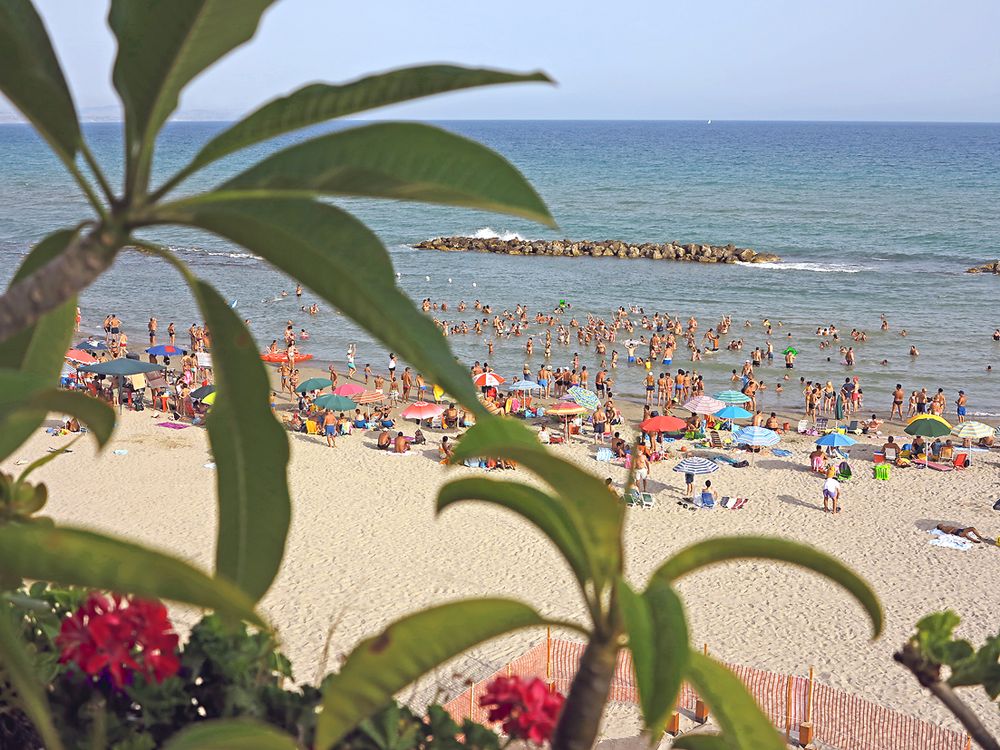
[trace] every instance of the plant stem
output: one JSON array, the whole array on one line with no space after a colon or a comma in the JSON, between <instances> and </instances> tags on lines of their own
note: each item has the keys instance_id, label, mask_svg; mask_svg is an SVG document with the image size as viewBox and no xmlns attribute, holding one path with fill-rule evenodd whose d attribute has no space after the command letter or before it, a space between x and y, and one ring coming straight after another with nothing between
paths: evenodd
<instances>
[{"instance_id":1,"label":"plant stem","mask_svg":"<svg viewBox=\"0 0 1000 750\"><path fill-rule=\"evenodd\" d=\"M42 316L51 311L87 287L112 265L119 246L117 238L99 227L89 232L77 235L64 252L25 278L10 287L0 298L0 342L8 339L19 331L36 323Z\"/></svg>"},{"instance_id":2,"label":"plant stem","mask_svg":"<svg viewBox=\"0 0 1000 750\"><path fill-rule=\"evenodd\" d=\"M589 750L593 747L601 722L617 658L618 647L616 637L594 632L581 658L579 669L573 681L552 740L552 750Z\"/></svg>"},{"instance_id":3,"label":"plant stem","mask_svg":"<svg viewBox=\"0 0 1000 750\"><path fill-rule=\"evenodd\" d=\"M908 643L898 652L894 654L894 659L912 672L920 684L939 700L960 722L975 742L984 750L1000 750L1000 742L992 736L976 715L948 684L940 679L940 665L928 662L921 654L916 646Z\"/></svg>"},{"instance_id":4,"label":"plant stem","mask_svg":"<svg viewBox=\"0 0 1000 750\"><path fill-rule=\"evenodd\" d=\"M104 174L92 153L86 143L87 142L81 142L81 151L87 164L88 164L104 195L109 205L114 204L114 194Z\"/></svg>"}]
</instances>

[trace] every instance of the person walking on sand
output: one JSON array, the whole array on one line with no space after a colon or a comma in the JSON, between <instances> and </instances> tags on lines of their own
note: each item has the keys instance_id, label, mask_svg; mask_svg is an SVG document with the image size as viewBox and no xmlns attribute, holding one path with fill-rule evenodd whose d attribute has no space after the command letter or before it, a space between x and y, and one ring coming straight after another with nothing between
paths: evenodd
<instances>
[{"instance_id":1,"label":"person walking on sand","mask_svg":"<svg viewBox=\"0 0 1000 750\"><path fill-rule=\"evenodd\" d=\"M827 472L827 477L824 482L822 490L823 494L824 512L831 512L830 504L832 504L832 513L840 513L840 507L839 503L840 495L840 483L835 477L836 469L831 466Z\"/></svg>"},{"instance_id":2,"label":"person walking on sand","mask_svg":"<svg viewBox=\"0 0 1000 750\"><path fill-rule=\"evenodd\" d=\"M326 409L323 416L323 426L327 444L330 447L336 447L335 439L337 428L337 420L330 409Z\"/></svg>"},{"instance_id":3,"label":"person walking on sand","mask_svg":"<svg viewBox=\"0 0 1000 750\"><path fill-rule=\"evenodd\" d=\"M638 446L635 451L634 464L634 479L636 487L641 492L646 492L648 487L649 463L644 447Z\"/></svg>"}]
</instances>

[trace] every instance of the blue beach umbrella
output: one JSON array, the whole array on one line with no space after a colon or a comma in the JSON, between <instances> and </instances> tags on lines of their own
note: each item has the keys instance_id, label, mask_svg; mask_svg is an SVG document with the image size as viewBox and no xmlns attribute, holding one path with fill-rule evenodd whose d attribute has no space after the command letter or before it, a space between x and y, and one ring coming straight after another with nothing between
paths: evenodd
<instances>
[{"instance_id":1,"label":"blue beach umbrella","mask_svg":"<svg viewBox=\"0 0 1000 750\"><path fill-rule=\"evenodd\" d=\"M714 394L714 398L728 404L742 404L751 401L751 398L745 394L734 390L727 390Z\"/></svg>"},{"instance_id":2,"label":"blue beach umbrella","mask_svg":"<svg viewBox=\"0 0 1000 750\"><path fill-rule=\"evenodd\" d=\"M88 352L97 351L106 351L110 349L104 342L94 339L85 339L74 346L73 348Z\"/></svg>"},{"instance_id":3,"label":"blue beach umbrella","mask_svg":"<svg viewBox=\"0 0 1000 750\"><path fill-rule=\"evenodd\" d=\"M713 473L719 469L719 464L702 457L692 456L684 459L673 467L673 471L681 473L700 475Z\"/></svg>"},{"instance_id":4,"label":"blue beach umbrella","mask_svg":"<svg viewBox=\"0 0 1000 750\"><path fill-rule=\"evenodd\" d=\"M510 386L509 390L516 391L522 391L541 390L542 386L534 381L528 380L520 380Z\"/></svg>"},{"instance_id":5,"label":"blue beach umbrella","mask_svg":"<svg viewBox=\"0 0 1000 750\"><path fill-rule=\"evenodd\" d=\"M730 420L737 419L745 419L750 418L753 416L751 412L738 406L732 404L715 413L715 416L721 419L726 419Z\"/></svg>"},{"instance_id":6,"label":"blue beach umbrella","mask_svg":"<svg viewBox=\"0 0 1000 750\"><path fill-rule=\"evenodd\" d=\"M167 357L174 356L182 356L185 351L179 347L167 344L158 345L145 349L146 353L155 356L163 356Z\"/></svg>"},{"instance_id":7,"label":"blue beach umbrella","mask_svg":"<svg viewBox=\"0 0 1000 750\"><path fill-rule=\"evenodd\" d=\"M734 433L734 439L737 443L757 447L766 447L775 445L781 440L777 433L771 430L757 426L750 426L741 429Z\"/></svg>"},{"instance_id":8,"label":"blue beach umbrella","mask_svg":"<svg viewBox=\"0 0 1000 750\"><path fill-rule=\"evenodd\" d=\"M846 435L835 432L823 435L815 441L818 446L829 447L846 447L854 445L857 441Z\"/></svg>"}]
</instances>

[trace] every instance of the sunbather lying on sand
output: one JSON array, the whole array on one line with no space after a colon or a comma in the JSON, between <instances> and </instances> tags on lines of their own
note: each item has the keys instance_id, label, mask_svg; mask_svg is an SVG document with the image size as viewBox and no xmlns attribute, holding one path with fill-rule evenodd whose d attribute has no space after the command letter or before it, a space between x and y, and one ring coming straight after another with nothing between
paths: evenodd
<instances>
[{"instance_id":1,"label":"sunbather lying on sand","mask_svg":"<svg viewBox=\"0 0 1000 750\"><path fill-rule=\"evenodd\" d=\"M981 534L973 527L958 527L945 524L938 524L935 528L947 534L967 539L975 543L981 543L985 541Z\"/></svg>"}]
</instances>

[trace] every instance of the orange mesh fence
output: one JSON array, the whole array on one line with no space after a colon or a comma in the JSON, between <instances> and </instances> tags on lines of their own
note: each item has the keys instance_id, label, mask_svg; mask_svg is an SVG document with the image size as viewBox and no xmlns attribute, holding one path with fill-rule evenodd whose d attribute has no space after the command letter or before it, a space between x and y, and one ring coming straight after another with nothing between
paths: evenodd
<instances>
[{"instance_id":1,"label":"orange mesh fence","mask_svg":"<svg viewBox=\"0 0 1000 750\"><path fill-rule=\"evenodd\" d=\"M780 731L793 739L797 737L800 724L811 721L815 740L823 745L854 750L968 750L969 740L966 734L935 725L888 709L871 702L801 676L786 675L740 665L726 664L746 686L762 710ZM485 723L489 712L478 705L488 683L500 676L538 677L547 681L553 689L566 694L576 673L585 643L549 638L483 680L476 682L443 707L459 722L466 718ZM609 694L609 701L638 704L631 653L623 649L619 655ZM693 712L699 696L685 683L677 699L678 710Z\"/></svg>"}]
</instances>

